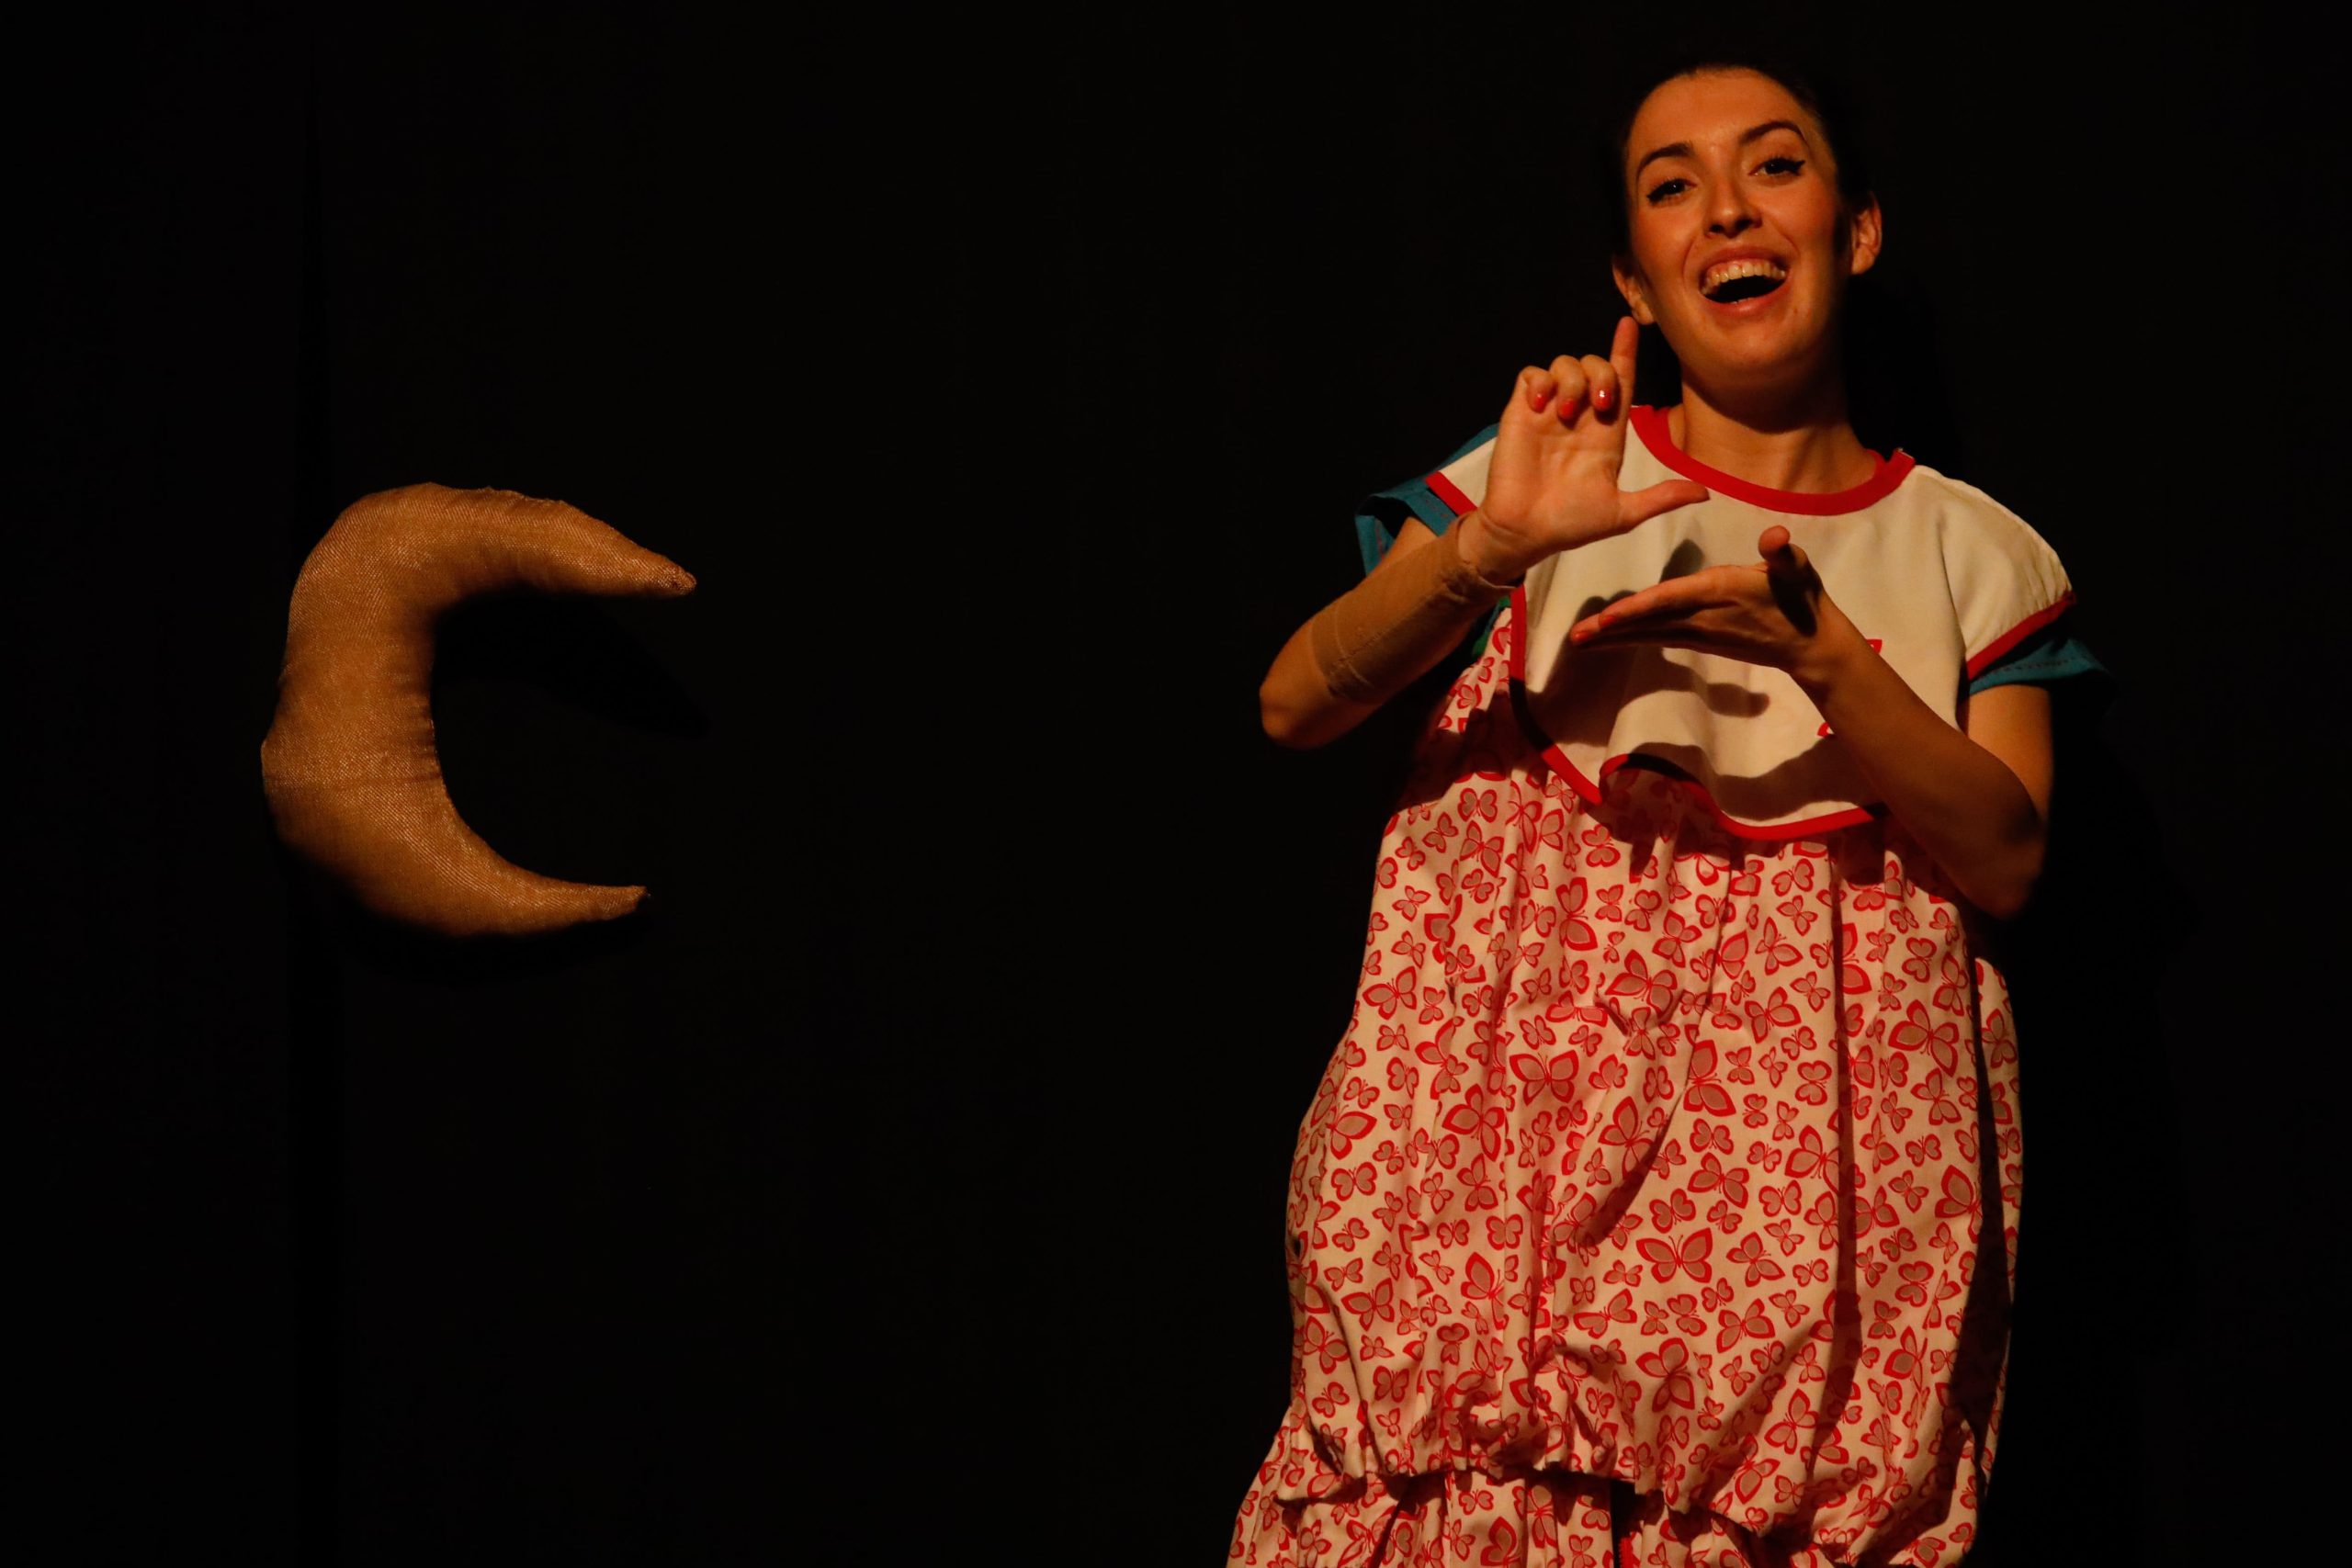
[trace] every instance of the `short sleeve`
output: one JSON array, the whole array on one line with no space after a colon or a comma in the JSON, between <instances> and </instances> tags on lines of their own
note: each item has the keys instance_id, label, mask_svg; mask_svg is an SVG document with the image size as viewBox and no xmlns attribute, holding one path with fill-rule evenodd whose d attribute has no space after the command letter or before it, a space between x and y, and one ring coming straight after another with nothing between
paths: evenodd
<instances>
[{"instance_id":1,"label":"short sleeve","mask_svg":"<svg viewBox=\"0 0 2352 1568\"><path fill-rule=\"evenodd\" d=\"M1489 426L1461 446L1447 459L1427 473L1369 495L1358 503L1356 525L1365 571L1368 575L1393 545L1406 516L1417 517L1434 533L1442 535L1460 513L1436 486L1444 483L1440 471L1494 439L1499 427Z\"/></svg>"},{"instance_id":2,"label":"short sleeve","mask_svg":"<svg viewBox=\"0 0 2352 1568\"><path fill-rule=\"evenodd\" d=\"M1367 496L1357 504L1356 528L1365 571L1369 575L1393 545L1407 516L1417 517L1434 534L1442 535L1467 508L1460 493L1441 472L1494 440L1499 427L1490 425L1457 448L1444 462L1427 473ZM1500 606L1499 602L1479 622L1473 632L1473 658L1484 652Z\"/></svg>"},{"instance_id":3,"label":"short sleeve","mask_svg":"<svg viewBox=\"0 0 2352 1568\"><path fill-rule=\"evenodd\" d=\"M2030 525L1977 488L1923 468L1917 471L1935 506L1931 513L1940 531L1943 564L1962 657L1962 690L1972 691L2014 660L2038 660L2052 656L2052 634L2063 628L2075 598L2060 558ZM2037 662L2014 666L2007 675L1987 683L2041 679Z\"/></svg>"},{"instance_id":4,"label":"short sleeve","mask_svg":"<svg viewBox=\"0 0 2352 1568\"><path fill-rule=\"evenodd\" d=\"M2064 615L2031 634L1985 667L1967 683L1971 694L2002 684L2022 683L2046 684L2078 677L2093 677L2111 682L2111 674L2073 631L2070 615Z\"/></svg>"}]
</instances>

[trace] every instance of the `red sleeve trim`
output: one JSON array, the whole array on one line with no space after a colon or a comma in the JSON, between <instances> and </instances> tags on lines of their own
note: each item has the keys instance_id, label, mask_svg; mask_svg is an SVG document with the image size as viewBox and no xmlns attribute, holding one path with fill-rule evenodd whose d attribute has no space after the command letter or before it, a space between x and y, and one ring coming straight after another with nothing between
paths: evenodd
<instances>
[{"instance_id":1,"label":"red sleeve trim","mask_svg":"<svg viewBox=\"0 0 2352 1568\"><path fill-rule=\"evenodd\" d=\"M1815 836L1885 817L1884 807L1851 807L1816 817L1781 823L1757 824L1736 819L1723 810L1702 784L1664 761L1637 752L1611 756L1601 764L1598 780L1587 776L1537 725L1526 698L1524 655L1527 610L1524 585L1511 590L1512 629L1508 663L1513 705L1521 725L1548 763L1562 774L1588 805L1598 807L1602 801L1601 784L1619 769L1631 766L1657 773L1689 794L1719 826L1735 836L1755 841L1774 841Z\"/></svg>"},{"instance_id":2,"label":"red sleeve trim","mask_svg":"<svg viewBox=\"0 0 2352 1568\"><path fill-rule=\"evenodd\" d=\"M1965 667L1966 678L1973 680L2028 637L2053 621L2075 604L2075 597L2070 591L2055 604L2027 617L1968 660Z\"/></svg>"},{"instance_id":3,"label":"red sleeve trim","mask_svg":"<svg viewBox=\"0 0 2352 1568\"><path fill-rule=\"evenodd\" d=\"M1474 509L1474 504L1463 491L1441 472L1434 472L1428 476L1426 483L1438 499L1452 508L1457 520Z\"/></svg>"}]
</instances>

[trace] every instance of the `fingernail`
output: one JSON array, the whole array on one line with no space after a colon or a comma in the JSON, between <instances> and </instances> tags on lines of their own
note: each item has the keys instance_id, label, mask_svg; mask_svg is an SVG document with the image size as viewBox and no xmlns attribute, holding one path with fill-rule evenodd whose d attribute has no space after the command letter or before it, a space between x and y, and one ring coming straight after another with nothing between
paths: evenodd
<instances>
[{"instance_id":1,"label":"fingernail","mask_svg":"<svg viewBox=\"0 0 2352 1568\"><path fill-rule=\"evenodd\" d=\"M1552 394L1547 390L1536 389L1530 400L1534 412L1541 412L1548 406Z\"/></svg>"},{"instance_id":2,"label":"fingernail","mask_svg":"<svg viewBox=\"0 0 2352 1568\"><path fill-rule=\"evenodd\" d=\"M1613 406L1613 392L1611 389L1604 387L1594 389L1591 398L1591 402L1596 411L1605 412Z\"/></svg>"}]
</instances>

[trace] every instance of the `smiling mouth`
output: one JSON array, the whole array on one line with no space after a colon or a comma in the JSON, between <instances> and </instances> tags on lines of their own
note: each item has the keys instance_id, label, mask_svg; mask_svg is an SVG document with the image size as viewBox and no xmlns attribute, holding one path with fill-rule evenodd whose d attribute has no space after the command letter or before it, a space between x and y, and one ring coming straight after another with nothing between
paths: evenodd
<instances>
[{"instance_id":1,"label":"smiling mouth","mask_svg":"<svg viewBox=\"0 0 2352 1568\"><path fill-rule=\"evenodd\" d=\"M1719 303L1736 303L1770 294L1782 286L1784 279L1770 276L1758 276L1735 278L1719 286L1705 297Z\"/></svg>"},{"instance_id":2,"label":"smiling mouth","mask_svg":"<svg viewBox=\"0 0 2352 1568\"><path fill-rule=\"evenodd\" d=\"M1714 303L1731 304L1759 298L1777 290L1785 281L1789 272L1785 265L1774 260L1758 257L1723 263L1708 269L1702 282L1702 295Z\"/></svg>"}]
</instances>

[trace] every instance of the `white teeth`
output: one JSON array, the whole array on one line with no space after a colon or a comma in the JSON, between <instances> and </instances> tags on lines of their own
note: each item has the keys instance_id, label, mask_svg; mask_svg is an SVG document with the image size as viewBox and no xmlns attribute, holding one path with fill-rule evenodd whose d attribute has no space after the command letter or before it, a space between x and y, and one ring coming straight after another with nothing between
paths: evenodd
<instances>
[{"instance_id":1,"label":"white teeth","mask_svg":"<svg viewBox=\"0 0 2352 1568\"><path fill-rule=\"evenodd\" d=\"M1782 281L1787 276L1787 268L1779 263L1766 258L1752 258L1720 263L1705 270L1702 281L1702 292L1712 295L1726 283L1742 278L1760 276Z\"/></svg>"}]
</instances>

